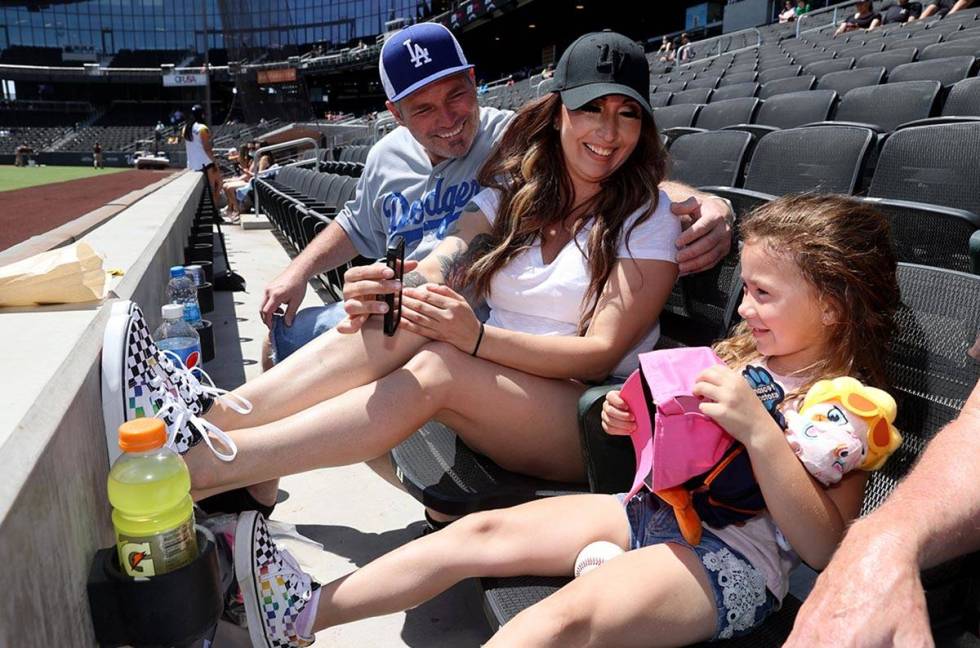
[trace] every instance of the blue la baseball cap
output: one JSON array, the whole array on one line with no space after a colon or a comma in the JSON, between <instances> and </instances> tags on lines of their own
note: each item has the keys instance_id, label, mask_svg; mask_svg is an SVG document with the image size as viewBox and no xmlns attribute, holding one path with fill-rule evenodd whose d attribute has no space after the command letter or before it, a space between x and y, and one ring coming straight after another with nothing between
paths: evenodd
<instances>
[{"instance_id":1,"label":"blue la baseball cap","mask_svg":"<svg viewBox=\"0 0 980 648\"><path fill-rule=\"evenodd\" d=\"M449 29L438 23L427 22L413 25L396 33L387 39L382 48L379 65L381 79L388 99L393 102L398 101L426 85L450 75L471 69L458 42Z\"/></svg>"}]
</instances>

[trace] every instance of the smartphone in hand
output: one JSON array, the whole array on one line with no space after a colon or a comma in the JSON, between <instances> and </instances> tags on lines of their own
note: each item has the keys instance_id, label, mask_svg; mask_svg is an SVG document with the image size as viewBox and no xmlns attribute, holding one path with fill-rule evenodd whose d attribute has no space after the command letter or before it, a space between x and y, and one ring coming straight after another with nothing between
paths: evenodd
<instances>
[{"instance_id":1,"label":"smartphone in hand","mask_svg":"<svg viewBox=\"0 0 980 648\"><path fill-rule=\"evenodd\" d=\"M403 272L405 245L404 238L397 234L389 241L386 253L386 265L394 271L393 280L401 282L403 278ZM394 336L400 320L402 295L400 287L397 293L383 295L388 308L384 316L383 332L387 336Z\"/></svg>"}]
</instances>

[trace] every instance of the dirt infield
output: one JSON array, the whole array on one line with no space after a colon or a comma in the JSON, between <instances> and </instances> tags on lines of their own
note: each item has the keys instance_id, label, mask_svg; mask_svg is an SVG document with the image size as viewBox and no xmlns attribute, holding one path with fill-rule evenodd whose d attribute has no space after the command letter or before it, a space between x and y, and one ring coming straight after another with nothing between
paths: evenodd
<instances>
[{"instance_id":1,"label":"dirt infield","mask_svg":"<svg viewBox=\"0 0 980 648\"><path fill-rule=\"evenodd\" d=\"M161 179L174 171L132 170L109 175L50 184L0 193L0 251L32 237L60 226L134 190L140 189Z\"/></svg>"}]
</instances>

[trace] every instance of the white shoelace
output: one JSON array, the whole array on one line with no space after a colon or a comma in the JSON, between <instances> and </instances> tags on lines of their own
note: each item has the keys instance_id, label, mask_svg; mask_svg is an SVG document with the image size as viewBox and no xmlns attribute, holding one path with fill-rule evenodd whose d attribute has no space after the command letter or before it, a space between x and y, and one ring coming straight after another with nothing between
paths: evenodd
<instances>
[{"instance_id":1,"label":"white shoelace","mask_svg":"<svg viewBox=\"0 0 980 648\"><path fill-rule=\"evenodd\" d=\"M253 408L252 404L246 399L225 389L216 387L213 380L202 367L198 367L194 370L188 369L177 355L171 351L162 351L163 358L170 363L170 367L184 378L195 396L203 395L216 400L220 400L230 408L241 415L249 414ZM199 379L193 371L198 371L203 379Z\"/></svg>"},{"instance_id":2,"label":"white shoelace","mask_svg":"<svg viewBox=\"0 0 980 648\"><path fill-rule=\"evenodd\" d=\"M168 446L173 447L177 431L194 424L200 432L202 439L211 450L221 461L228 462L234 460L237 455L237 446L231 437L218 427L188 411L182 400L174 399L165 389L163 393L170 397L165 400L164 404L156 414L156 418L162 418L168 413L173 413L174 417L172 426L168 433ZM213 435L228 452L220 452L212 440Z\"/></svg>"}]
</instances>

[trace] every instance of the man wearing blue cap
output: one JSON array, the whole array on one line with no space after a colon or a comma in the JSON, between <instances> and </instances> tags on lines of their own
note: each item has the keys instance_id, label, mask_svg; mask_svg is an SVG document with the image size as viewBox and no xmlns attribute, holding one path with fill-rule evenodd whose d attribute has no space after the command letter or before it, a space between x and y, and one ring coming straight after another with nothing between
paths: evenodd
<instances>
[{"instance_id":1,"label":"man wearing blue cap","mask_svg":"<svg viewBox=\"0 0 980 648\"><path fill-rule=\"evenodd\" d=\"M386 106L400 126L372 146L354 199L345 205L334 221L266 288L261 316L271 330L271 354L264 350L263 367L271 367L270 354L279 361L310 340L342 322L346 316L342 302L297 311L305 293L307 278L345 264L359 254L369 258L383 258L389 237L397 233L405 238L407 259L422 259L443 239L472 197L481 189L475 177L514 113L478 105L474 72L452 32L438 23L419 23L397 33L385 42L379 62L380 76L387 98ZM730 245L730 207L723 201L675 183L664 183L663 188L675 202L673 211L681 217L687 229L678 241L681 273L690 273L710 267L727 253ZM383 280L381 265L357 267L347 279L376 282ZM363 314L375 312L384 302L364 301ZM283 317L273 317L281 305L287 306ZM392 292L390 285L376 292Z\"/></svg>"}]
</instances>

